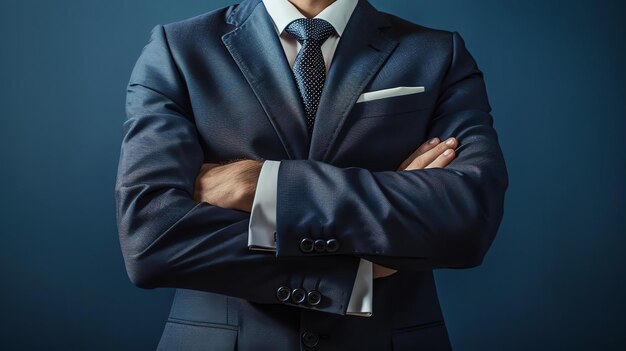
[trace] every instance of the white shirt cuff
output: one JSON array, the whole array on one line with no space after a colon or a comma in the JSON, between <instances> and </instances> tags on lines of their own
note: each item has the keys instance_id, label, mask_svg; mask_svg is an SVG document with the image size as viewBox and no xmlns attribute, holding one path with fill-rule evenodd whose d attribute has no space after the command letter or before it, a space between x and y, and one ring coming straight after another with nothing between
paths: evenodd
<instances>
[{"instance_id":1,"label":"white shirt cuff","mask_svg":"<svg viewBox=\"0 0 626 351\"><path fill-rule=\"evenodd\" d=\"M276 247L275 238L276 216L276 204L277 190L278 170L280 165L280 161L265 160L260 171L250 216L248 242L249 249L271 251L275 251Z\"/></svg>"},{"instance_id":2,"label":"white shirt cuff","mask_svg":"<svg viewBox=\"0 0 626 351\"><path fill-rule=\"evenodd\" d=\"M367 317L372 316L373 285L373 267L372 262L362 259L361 258L359 265L351 296L349 302L346 314Z\"/></svg>"}]
</instances>

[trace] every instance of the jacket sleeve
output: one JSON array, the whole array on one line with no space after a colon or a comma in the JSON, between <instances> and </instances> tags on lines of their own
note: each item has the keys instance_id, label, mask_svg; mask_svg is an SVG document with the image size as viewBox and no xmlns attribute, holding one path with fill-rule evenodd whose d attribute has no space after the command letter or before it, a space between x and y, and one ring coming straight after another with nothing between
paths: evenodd
<instances>
[{"instance_id":1,"label":"jacket sleeve","mask_svg":"<svg viewBox=\"0 0 626 351\"><path fill-rule=\"evenodd\" d=\"M503 216L503 206L505 191L508 186L508 175L491 114L482 74L458 33L451 34L452 52L448 70L443 78L436 107L430 123L427 138L438 137L444 139L454 135L459 141L456 158L444 168L433 168L403 171L372 171L357 167L340 168L317 160L282 160L278 177L277 220L277 257L287 257L328 255L328 252L303 251L299 249L300 240L308 237L312 240L335 238L340 247L329 255L354 255L391 268L409 270L418 270L444 267L459 268L479 265L493 240Z\"/></svg>"},{"instance_id":2,"label":"jacket sleeve","mask_svg":"<svg viewBox=\"0 0 626 351\"><path fill-rule=\"evenodd\" d=\"M143 288L169 287L199 290L229 295L260 303L278 303L338 314L345 314L360 260L352 256L339 256L320 259L300 257L277 257L273 254L249 250L247 244L250 213L224 208L193 200L193 187L204 156L190 106L187 89L167 44L165 27L158 25L152 31L150 41L143 49L133 69L127 89L126 102L126 119L123 124L123 137L115 187L117 228L123 256L130 280L136 285ZM321 300L316 304L288 297L294 289L300 289L298 299L305 293L315 290L321 293Z\"/></svg>"},{"instance_id":3,"label":"jacket sleeve","mask_svg":"<svg viewBox=\"0 0 626 351\"><path fill-rule=\"evenodd\" d=\"M274 240L276 217L275 213L277 190L277 175L280 164L280 161L270 160L266 160L261 169L258 180L257 190L255 194L250 215L249 239L248 245L251 250L261 250L275 252L276 248ZM358 271L352 290L352 295L348 303L346 314L350 315L365 316L371 316L372 310L373 282L373 270L372 263L364 259L360 259Z\"/></svg>"}]
</instances>

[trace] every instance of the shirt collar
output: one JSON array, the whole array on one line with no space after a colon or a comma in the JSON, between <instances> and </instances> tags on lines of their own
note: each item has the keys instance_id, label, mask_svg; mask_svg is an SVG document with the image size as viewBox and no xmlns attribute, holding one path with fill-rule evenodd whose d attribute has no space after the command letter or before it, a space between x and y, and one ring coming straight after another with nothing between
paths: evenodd
<instances>
[{"instance_id":1,"label":"shirt collar","mask_svg":"<svg viewBox=\"0 0 626 351\"><path fill-rule=\"evenodd\" d=\"M341 36L353 11L359 0L336 0L314 17L326 20L332 25L339 36ZM302 18L306 18L289 0L263 0L266 9L273 21L279 34L282 34L286 26L295 19Z\"/></svg>"}]
</instances>

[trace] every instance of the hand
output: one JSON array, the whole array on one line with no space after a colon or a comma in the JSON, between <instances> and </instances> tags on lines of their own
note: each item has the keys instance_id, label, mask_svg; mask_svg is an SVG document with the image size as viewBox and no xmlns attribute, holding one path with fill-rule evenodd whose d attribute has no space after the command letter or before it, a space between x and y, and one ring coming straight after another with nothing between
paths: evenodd
<instances>
[{"instance_id":1,"label":"hand","mask_svg":"<svg viewBox=\"0 0 626 351\"><path fill-rule=\"evenodd\" d=\"M202 165L195 182L193 198L199 202L207 202L218 207L233 209L250 212L252 207L258 179L260 171L264 161L252 160L239 160L225 164L206 163Z\"/></svg>"},{"instance_id":2,"label":"hand","mask_svg":"<svg viewBox=\"0 0 626 351\"><path fill-rule=\"evenodd\" d=\"M398 171L402 171L418 169L433 168L442 168L449 164L454 159L455 155L454 149L457 145L457 140L453 137L449 138L446 142L442 142L436 137L424 143L407 158L402 163L398 169ZM396 270L373 263L373 279L390 276L398 271ZM445 152L448 150L450 150L446 156ZM449 145L447 141L451 141Z\"/></svg>"},{"instance_id":3,"label":"hand","mask_svg":"<svg viewBox=\"0 0 626 351\"><path fill-rule=\"evenodd\" d=\"M417 149L406 159L402 162L397 171L432 168L442 168L449 164L454 158L456 154L454 150L457 146L458 142L455 137L449 137L446 141L442 142L436 137L424 143Z\"/></svg>"}]
</instances>

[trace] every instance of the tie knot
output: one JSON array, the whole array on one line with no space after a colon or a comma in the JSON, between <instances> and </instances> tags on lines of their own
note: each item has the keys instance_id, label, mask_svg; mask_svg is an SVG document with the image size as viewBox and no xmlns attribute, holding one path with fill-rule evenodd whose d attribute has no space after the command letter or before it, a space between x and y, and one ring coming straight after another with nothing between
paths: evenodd
<instances>
[{"instance_id":1,"label":"tie knot","mask_svg":"<svg viewBox=\"0 0 626 351\"><path fill-rule=\"evenodd\" d=\"M291 22L286 26L285 31L292 35L294 37L302 44L306 40L312 39L316 41L321 45L326 39L335 32L334 27L328 22L319 18L300 18Z\"/></svg>"}]
</instances>

